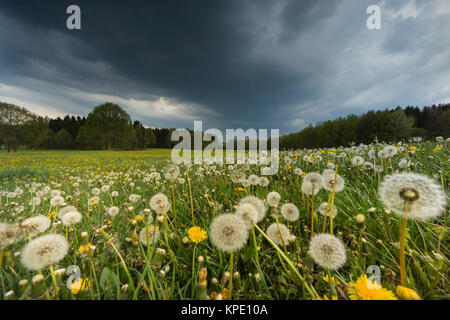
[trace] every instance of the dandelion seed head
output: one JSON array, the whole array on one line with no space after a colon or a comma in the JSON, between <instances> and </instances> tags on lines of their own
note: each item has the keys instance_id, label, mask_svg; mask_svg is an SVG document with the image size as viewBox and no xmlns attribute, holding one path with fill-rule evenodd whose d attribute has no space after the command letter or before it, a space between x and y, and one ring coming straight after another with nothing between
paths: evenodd
<instances>
[{"instance_id":1,"label":"dandelion seed head","mask_svg":"<svg viewBox=\"0 0 450 320\"><path fill-rule=\"evenodd\" d=\"M63 225L66 226L72 226L80 222L82 218L82 214L77 211L70 211L63 216L61 220Z\"/></svg>"},{"instance_id":2,"label":"dandelion seed head","mask_svg":"<svg viewBox=\"0 0 450 320\"><path fill-rule=\"evenodd\" d=\"M151 245L157 242L159 238L160 233L159 229L155 225L149 224L148 229L149 235L149 239L150 245ZM139 234L139 238L141 242L145 245L147 245L147 234L146 227L145 227L143 228L142 228Z\"/></svg>"},{"instance_id":3,"label":"dandelion seed head","mask_svg":"<svg viewBox=\"0 0 450 320\"><path fill-rule=\"evenodd\" d=\"M152 210L159 214L163 214L168 212L170 208L170 203L166 195L165 195L161 193L154 195L150 200L150 206Z\"/></svg>"},{"instance_id":4,"label":"dandelion seed head","mask_svg":"<svg viewBox=\"0 0 450 320\"><path fill-rule=\"evenodd\" d=\"M51 225L51 221L48 217L40 215L40 216L33 217L25 219L20 225L20 229L22 230L28 235L32 237L39 235L41 233L45 232Z\"/></svg>"},{"instance_id":5,"label":"dandelion seed head","mask_svg":"<svg viewBox=\"0 0 450 320\"><path fill-rule=\"evenodd\" d=\"M430 178L421 174L407 172L409 173L398 173L386 176L382 182L378 191L381 201L385 207L400 216L412 219L420 218L423 219L429 219L439 216L445 209L447 202L446 196L441 187ZM409 203L405 206L406 202Z\"/></svg>"},{"instance_id":6,"label":"dandelion seed head","mask_svg":"<svg viewBox=\"0 0 450 320\"><path fill-rule=\"evenodd\" d=\"M247 242L249 234L245 221L239 216L235 214L230 213L226 213L218 216L211 222L209 230L210 239L212 244L221 250L228 253L236 251L242 249Z\"/></svg>"},{"instance_id":7,"label":"dandelion seed head","mask_svg":"<svg viewBox=\"0 0 450 320\"><path fill-rule=\"evenodd\" d=\"M290 232L286 225L279 223L277 226L277 223L271 223L273 224L269 225L266 231L267 236L276 244L279 245L283 245L283 243L288 246L288 240L290 237Z\"/></svg>"},{"instance_id":8,"label":"dandelion seed head","mask_svg":"<svg viewBox=\"0 0 450 320\"><path fill-rule=\"evenodd\" d=\"M294 204L290 203L286 203L282 205L280 209L281 215L287 220L291 222L298 220L299 216L299 209Z\"/></svg>"},{"instance_id":9,"label":"dandelion seed head","mask_svg":"<svg viewBox=\"0 0 450 320\"><path fill-rule=\"evenodd\" d=\"M28 243L24 248L21 254L21 262L28 270L39 270L49 266L55 264L64 258L68 252L69 249L69 245L65 237L57 234L48 234L36 238Z\"/></svg>"},{"instance_id":10,"label":"dandelion seed head","mask_svg":"<svg viewBox=\"0 0 450 320\"><path fill-rule=\"evenodd\" d=\"M253 205L249 203L243 203L239 205L238 206L236 210L236 214L242 218L245 222L248 229L250 229L253 225L254 222L255 224L258 220L258 212L256 208Z\"/></svg>"},{"instance_id":11,"label":"dandelion seed head","mask_svg":"<svg viewBox=\"0 0 450 320\"><path fill-rule=\"evenodd\" d=\"M316 263L322 267L327 269L334 270L338 269L344 265L346 261L346 252L345 247L341 240L334 236L326 233L322 233L320 234L316 234L311 240L309 249L311 256Z\"/></svg>"},{"instance_id":12,"label":"dandelion seed head","mask_svg":"<svg viewBox=\"0 0 450 320\"><path fill-rule=\"evenodd\" d=\"M329 217L330 217L332 211L333 215L333 218L337 216L338 210L333 204L333 208L328 202L324 202L320 205L319 210L320 214L324 216L326 215Z\"/></svg>"},{"instance_id":13,"label":"dandelion seed head","mask_svg":"<svg viewBox=\"0 0 450 320\"><path fill-rule=\"evenodd\" d=\"M267 204L272 207L278 207L278 205L281 199L281 197L279 193L275 191L273 191L268 194L266 200L267 198Z\"/></svg>"},{"instance_id":14,"label":"dandelion seed head","mask_svg":"<svg viewBox=\"0 0 450 320\"><path fill-rule=\"evenodd\" d=\"M254 196L246 196L240 200L239 204L248 203L254 206L258 212L258 217L257 222L259 222L263 220L266 214L267 210L267 209L263 201L260 199Z\"/></svg>"}]
</instances>

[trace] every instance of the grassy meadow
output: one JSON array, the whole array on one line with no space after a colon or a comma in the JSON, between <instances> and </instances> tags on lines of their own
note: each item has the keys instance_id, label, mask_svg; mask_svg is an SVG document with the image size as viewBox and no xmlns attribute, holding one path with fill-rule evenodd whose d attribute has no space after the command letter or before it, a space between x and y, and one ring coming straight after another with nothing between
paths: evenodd
<instances>
[{"instance_id":1,"label":"grassy meadow","mask_svg":"<svg viewBox=\"0 0 450 320\"><path fill-rule=\"evenodd\" d=\"M421 173L431 178L448 196L450 179L449 144L446 140L433 142L404 142L395 145L393 154L385 156L378 154L387 147L382 144L281 152L279 173L262 178L259 164L234 165L205 163L201 165L178 165L179 174L167 175L171 149L152 149L140 151L20 151L16 153L0 152L0 287L0 299L319 299L347 299L406 298L397 288L400 283L399 253L402 218L384 206L379 197L378 188L386 176L402 172ZM449 228L448 207L438 217L431 219L408 219L405 233L406 287L415 291L409 298L434 299L450 299L448 274L449 250ZM217 216L237 210L240 200L252 195L264 201L266 216L249 228L245 244L232 254L220 250L211 240L211 223ZM67 253L55 263L33 271L22 263L24 246L45 234L59 234L70 244ZM346 260L341 267L331 270L319 265L309 252L312 232L333 234L345 245ZM327 168L342 176L345 185L340 193L321 188L314 196L303 192L304 178L311 173L323 173ZM162 214L150 207L150 198L161 193L167 197L171 207ZM51 222L43 231L39 225L30 230L22 223L29 217L46 216ZM299 209L299 217L293 222L278 213L284 203L291 203ZM287 238L277 242L266 229L273 223L287 227ZM81 221L67 222L58 213L69 205L81 214ZM380 274L379 282L362 282L363 274L371 275L368 269ZM328 210L322 215L324 203L338 212L331 221ZM274 204L266 198L270 192L277 192L281 198ZM234 183L231 178L238 171L246 178Z\"/></svg>"}]
</instances>

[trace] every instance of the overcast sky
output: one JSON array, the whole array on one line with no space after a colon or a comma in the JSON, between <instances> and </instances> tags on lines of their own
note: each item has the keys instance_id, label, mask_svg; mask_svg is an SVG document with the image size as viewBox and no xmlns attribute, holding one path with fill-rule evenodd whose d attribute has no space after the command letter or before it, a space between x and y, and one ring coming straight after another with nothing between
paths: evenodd
<instances>
[{"instance_id":1,"label":"overcast sky","mask_svg":"<svg viewBox=\"0 0 450 320\"><path fill-rule=\"evenodd\" d=\"M117 103L147 126L164 127L193 127L193 120L203 120L203 128L279 128L282 133L297 131L307 125L353 113L360 114L370 109L411 105L420 106L450 102L450 0L412 0L276 1L272 0L138 1L38 1L0 0L0 100L26 107L37 114L53 117L67 114L86 115L96 106L107 101ZM67 30L66 25L66 9L72 3L81 7L81 30ZM366 26L368 5L379 5L381 9L381 30L369 30Z\"/></svg>"}]
</instances>

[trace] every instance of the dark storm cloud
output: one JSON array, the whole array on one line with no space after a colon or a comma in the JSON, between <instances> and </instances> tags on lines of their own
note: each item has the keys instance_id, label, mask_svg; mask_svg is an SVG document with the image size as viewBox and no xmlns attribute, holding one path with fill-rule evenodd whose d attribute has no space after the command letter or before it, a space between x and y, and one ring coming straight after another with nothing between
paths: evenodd
<instances>
[{"instance_id":1,"label":"dark storm cloud","mask_svg":"<svg viewBox=\"0 0 450 320\"><path fill-rule=\"evenodd\" d=\"M402 83L415 78L408 70L417 65L425 66L430 60L436 64L425 67L426 78L431 78L439 85L449 68L444 62L449 43L448 38L436 39L443 30L432 27L448 18L448 13L443 15L423 8L424 2L408 6L413 0L383 6L386 25L381 31L369 31L365 26L366 15L365 10L372 1L204 1L5 1L0 2L0 37L5 46L0 48L0 97L8 97L14 101L34 102L36 111L54 113L87 114L91 108L103 101L114 100L125 107L134 117L152 126L192 126L192 119L204 120L205 126L228 127L280 128L284 131L297 129L309 123L364 110L371 107L384 107L405 103L404 95L409 93ZM428 96L406 102L415 104L433 103L450 97L449 91L431 92L421 87L427 83L415 80L411 83L417 95L426 92ZM80 5L82 12L82 30L70 31L66 29L66 7L71 4ZM413 52L422 49L420 56L401 59L398 55ZM439 9L447 4L435 0L434 7ZM398 72L409 72L402 78L397 77ZM386 99L380 99L380 92L386 92ZM437 56L435 49L439 49L442 57ZM423 48L424 40L430 48ZM414 10L422 11L417 17ZM396 83L398 88L388 88Z\"/></svg>"}]
</instances>

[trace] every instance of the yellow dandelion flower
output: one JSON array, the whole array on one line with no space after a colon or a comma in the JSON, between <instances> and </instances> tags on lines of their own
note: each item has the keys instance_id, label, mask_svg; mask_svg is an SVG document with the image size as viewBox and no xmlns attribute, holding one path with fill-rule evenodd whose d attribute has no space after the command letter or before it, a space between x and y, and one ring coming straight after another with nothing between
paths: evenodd
<instances>
[{"instance_id":1,"label":"yellow dandelion flower","mask_svg":"<svg viewBox=\"0 0 450 320\"><path fill-rule=\"evenodd\" d=\"M197 244L206 239L207 237L207 232L200 227L196 226L189 228L188 233L189 239L196 244Z\"/></svg>"},{"instance_id":2,"label":"yellow dandelion flower","mask_svg":"<svg viewBox=\"0 0 450 320\"><path fill-rule=\"evenodd\" d=\"M406 287L398 285L396 289L397 296L402 300L421 300L420 296L417 293L417 292L412 289L410 289Z\"/></svg>"},{"instance_id":3,"label":"yellow dandelion flower","mask_svg":"<svg viewBox=\"0 0 450 320\"><path fill-rule=\"evenodd\" d=\"M74 281L71 286L71 293L75 295L79 293L80 291L84 291L88 288L87 287L91 286L91 281L87 278L81 278L77 281Z\"/></svg>"},{"instance_id":4,"label":"yellow dandelion flower","mask_svg":"<svg viewBox=\"0 0 450 320\"><path fill-rule=\"evenodd\" d=\"M48 218L51 219L52 217L57 215L57 212L53 211L49 213Z\"/></svg>"},{"instance_id":5,"label":"yellow dandelion flower","mask_svg":"<svg viewBox=\"0 0 450 320\"><path fill-rule=\"evenodd\" d=\"M340 281L337 281L337 283L334 276L331 277L331 282L339 285L341 284ZM326 283L329 283L329 277L330 276L326 275L322 278Z\"/></svg>"},{"instance_id":6,"label":"yellow dandelion flower","mask_svg":"<svg viewBox=\"0 0 450 320\"><path fill-rule=\"evenodd\" d=\"M376 281L366 279L368 275L364 274L358 278L356 282L350 282L349 296L351 300L398 300L392 291L386 289L376 283Z\"/></svg>"},{"instance_id":7,"label":"yellow dandelion flower","mask_svg":"<svg viewBox=\"0 0 450 320\"><path fill-rule=\"evenodd\" d=\"M438 146L434 148L433 151L434 152L436 152L442 149L442 147L440 146Z\"/></svg>"},{"instance_id":8,"label":"yellow dandelion flower","mask_svg":"<svg viewBox=\"0 0 450 320\"><path fill-rule=\"evenodd\" d=\"M140 222L144 220L144 217L140 215L137 215L135 218L136 221Z\"/></svg>"}]
</instances>

